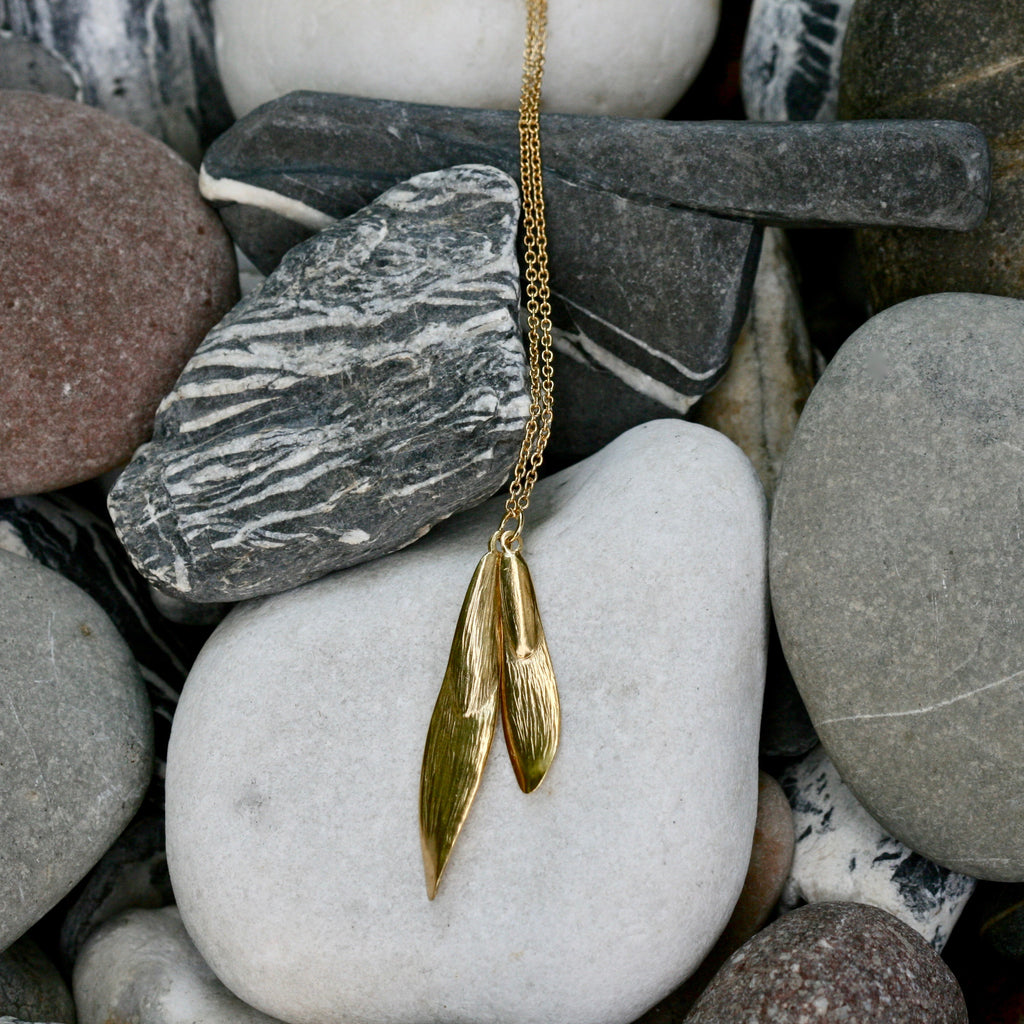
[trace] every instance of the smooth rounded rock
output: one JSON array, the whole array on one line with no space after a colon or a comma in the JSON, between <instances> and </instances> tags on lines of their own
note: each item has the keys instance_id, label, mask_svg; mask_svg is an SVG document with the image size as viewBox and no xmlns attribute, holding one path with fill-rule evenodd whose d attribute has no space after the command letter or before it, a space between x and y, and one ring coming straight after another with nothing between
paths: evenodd
<instances>
[{"instance_id":1,"label":"smooth rounded rock","mask_svg":"<svg viewBox=\"0 0 1024 1024\"><path fill-rule=\"evenodd\" d=\"M435 901L427 900L417 825L419 776L427 727L446 665L452 632L469 578L501 516L503 498L451 520L405 551L234 610L204 648L186 685L171 736L168 785L168 860L181 914L198 948L228 987L252 1006L298 1024L428 1020L453 1024L628 1024L693 972L724 926L740 891L751 848L757 793L757 732L764 668L763 495L750 463L721 434L681 421L658 421L631 430L593 457L537 484L527 518L526 549L561 695L563 739L543 785L528 797L519 792L499 738Z\"/></svg>"},{"instance_id":2,"label":"smooth rounded rock","mask_svg":"<svg viewBox=\"0 0 1024 1024\"><path fill-rule=\"evenodd\" d=\"M89 479L125 461L151 431L156 407L205 333L233 305L238 289L232 246L216 215L200 200L193 171L167 147L106 113L60 99L24 91L0 93L0 213L5 227L0 262L4 291L0 312L0 496L39 493Z\"/></svg>"},{"instance_id":3,"label":"smooth rounded rock","mask_svg":"<svg viewBox=\"0 0 1024 1024\"><path fill-rule=\"evenodd\" d=\"M55 573L17 555L0 550L0 719L0 794L0 864L0 948L5 947L39 919L81 879L121 832L142 800L151 774L153 743L152 715L133 656L100 607L81 590Z\"/></svg>"},{"instance_id":4,"label":"smooth rounded rock","mask_svg":"<svg viewBox=\"0 0 1024 1024\"><path fill-rule=\"evenodd\" d=\"M34 941L24 936L0 955L0 1015L16 1016L22 1020L60 1022L64 1024L75 1024L75 1007L70 991L54 965Z\"/></svg>"},{"instance_id":5,"label":"smooth rounded rock","mask_svg":"<svg viewBox=\"0 0 1024 1024\"><path fill-rule=\"evenodd\" d=\"M732 956L686 1019L686 1024L734 1024L738 1021L763 1021L775 1024L805 1024L810 1021L848 1021L869 1024L968 1024L967 1008L959 985L947 966L919 935L884 911L854 903L817 903L792 912L762 931Z\"/></svg>"},{"instance_id":6,"label":"smooth rounded rock","mask_svg":"<svg viewBox=\"0 0 1024 1024\"><path fill-rule=\"evenodd\" d=\"M79 1024L109 1024L116 1021L143 1021L147 1024L196 1024L203 1021L219 1024L274 1024L273 1020L241 1002L222 985L194 947L174 906L158 910L132 910L110 921L94 934L76 962L73 981Z\"/></svg>"},{"instance_id":7,"label":"smooth rounded rock","mask_svg":"<svg viewBox=\"0 0 1024 1024\"><path fill-rule=\"evenodd\" d=\"M965 5L954 0L920 0L909 5L901 0L856 0L849 19L843 53L838 114L845 119L901 118L950 119L976 124L987 136L992 156L992 198L987 219L978 229L965 233L902 228L858 231L857 241L871 304L877 310L914 296L945 291L977 292L1024 298L1024 255L1017 240L1024 234L1024 20L1017 5L997 0L973 0Z\"/></svg>"},{"instance_id":8,"label":"smooth rounded rock","mask_svg":"<svg viewBox=\"0 0 1024 1024\"><path fill-rule=\"evenodd\" d=\"M682 1019L726 960L764 925L779 899L792 862L794 847L793 816L784 793L776 780L762 771L758 781L758 808L753 844L744 885L729 920L714 946L695 973L677 990L638 1020L634 1024L661 1024Z\"/></svg>"},{"instance_id":9,"label":"smooth rounded rock","mask_svg":"<svg viewBox=\"0 0 1024 1024\"><path fill-rule=\"evenodd\" d=\"M1024 302L985 295L945 294L915 299L876 316L850 338L829 365L808 401L790 447L773 509L771 556L772 602L783 648L820 738L846 784L886 831L932 861L971 876L1006 881L1024 880L1024 831L1021 827L1020 794L1024 789L1024 751L1019 738L1024 712L1024 636L1018 622L1024 599L1024 549L1020 542L1020 481L1024 444L1024 376L1020 356Z\"/></svg>"},{"instance_id":10,"label":"smooth rounded rock","mask_svg":"<svg viewBox=\"0 0 1024 1024\"><path fill-rule=\"evenodd\" d=\"M219 70L227 96L238 118L261 104L298 88L453 106L513 109L518 105L526 23L525 6L492 0L469 7L453 0L425 5L414 0L384 0L372 5L330 0L263 0L256 18L248 0L213 0ZM592 0L550 5L543 95L545 110L659 118L671 108L697 74L712 43L718 25L719 0Z\"/></svg>"}]
</instances>

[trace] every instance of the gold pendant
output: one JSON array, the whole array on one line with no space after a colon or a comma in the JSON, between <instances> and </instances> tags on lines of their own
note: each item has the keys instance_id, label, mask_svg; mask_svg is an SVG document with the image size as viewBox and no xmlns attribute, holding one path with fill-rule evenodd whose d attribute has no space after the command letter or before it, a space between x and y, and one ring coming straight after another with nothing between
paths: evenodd
<instances>
[{"instance_id":1,"label":"gold pendant","mask_svg":"<svg viewBox=\"0 0 1024 1024\"><path fill-rule=\"evenodd\" d=\"M552 762L558 744L560 711L556 683L528 569L519 552L505 549L497 532L473 574L458 620L446 671L428 729L420 781L420 832L428 896L432 900L477 791L494 734L500 697L506 743L520 788L528 794L540 784Z\"/></svg>"}]
</instances>

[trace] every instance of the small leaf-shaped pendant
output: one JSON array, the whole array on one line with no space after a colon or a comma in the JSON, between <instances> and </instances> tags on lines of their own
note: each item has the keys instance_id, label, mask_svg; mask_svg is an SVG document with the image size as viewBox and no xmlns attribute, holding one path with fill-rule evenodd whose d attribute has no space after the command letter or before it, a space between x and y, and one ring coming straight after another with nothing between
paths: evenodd
<instances>
[{"instance_id":1,"label":"small leaf-shaped pendant","mask_svg":"<svg viewBox=\"0 0 1024 1024\"><path fill-rule=\"evenodd\" d=\"M491 549L478 563L463 603L452 644L447 668L428 729L420 782L420 830L428 897L433 900L455 842L464 823L476 793L492 741L496 723L502 667L501 626L497 592L501 554Z\"/></svg>"},{"instance_id":2,"label":"small leaf-shaped pendant","mask_svg":"<svg viewBox=\"0 0 1024 1024\"><path fill-rule=\"evenodd\" d=\"M525 561L517 551L504 550L501 557L499 586L504 664L501 692L504 735L515 775L524 793L532 792L542 781L555 756L559 738L560 710L558 691L530 574Z\"/></svg>"}]
</instances>

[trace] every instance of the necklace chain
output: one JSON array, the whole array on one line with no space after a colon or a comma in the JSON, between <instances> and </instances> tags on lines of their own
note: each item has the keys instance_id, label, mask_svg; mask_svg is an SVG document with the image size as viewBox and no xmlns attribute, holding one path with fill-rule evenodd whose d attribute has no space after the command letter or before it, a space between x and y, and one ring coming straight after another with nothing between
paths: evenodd
<instances>
[{"instance_id":1,"label":"necklace chain","mask_svg":"<svg viewBox=\"0 0 1024 1024\"><path fill-rule=\"evenodd\" d=\"M507 543L516 546L521 538L524 517L550 435L553 413L553 363L550 294L540 141L540 121L539 114L547 25L547 0L527 0L527 27L519 114L520 166L524 235L524 252L531 398L530 411L499 531Z\"/></svg>"}]
</instances>

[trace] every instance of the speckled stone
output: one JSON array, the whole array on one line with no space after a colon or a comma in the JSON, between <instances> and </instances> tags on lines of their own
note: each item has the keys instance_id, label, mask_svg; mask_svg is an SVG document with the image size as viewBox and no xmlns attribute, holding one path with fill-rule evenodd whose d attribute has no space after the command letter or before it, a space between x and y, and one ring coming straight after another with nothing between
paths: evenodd
<instances>
[{"instance_id":1,"label":"speckled stone","mask_svg":"<svg viewBox=\"0 0 1024 1024\"><path fill-rule=\"evenodd\" d=\"M998 0L973 0L967 4L952 0L856 0L849 20L843 53L838 114L844 118L949 118L973 123L985 132L993 155L992 198L988 218L982 226L966 234L902 228L858 231L858 246L873 308L880 309L916 295L948 291L978 292L1024 298L1024 251L1018 241L1024 234L1024 24L1019 5Z\"/></svg>"},{"instance_id":2,"label":"speckled stone","mask_svg":"<svg viewBox=\"0 0 1024 1024\"><path fill-rule=\"evenodd\" d=\"M71 993L54 965L33 940L23 937L8 948L0 957L0 1014L16 1016L23 1020L58 1022L65 1024L75 1024L75 1008Z\"/></svg>"},{"instance_id":3,"label":"speckled stone","mask_svg":"<svg viewBox=\"0 0 1024 1024\"><path fill-rule=\"evenodd\" d=\"M847 1021L863 1024L968 1024L965 999L949 968L919 935L882 910L854 903L818 903L793 911L758 934L731 957L686 1019L686 1024L736 1024L737 1020L775 1024L806 1024L811 1021Z\"/></svg>"},{"instance_id":4,"label":"speckled stone","mask_svg":"<svg viewBox=\"0 0 1024 1024\"><path fill-rule=\"evenodd\" d=\"M875 316L842 346L809 398L788 451L772 515L771 568L773 606L785 655L822 742L845 783L885 831L935 863L967 875L999 881L1024 881L1024 831L1021 827L1020 793L1024 792L1024 754L1019 727L1024 715L1024 639L1019 620L1024 601L1024 547L1021 543L1021 470L1024 453L1024 373L1020 355L1024 326L1024 301L985 295L944 294L916 298Z\"/></svg>"},{"instance_id":5,"label":"speckled stone","mask_svg":"<svg viewBox=\"0 0 1024 1024\"><path fill-rule=\"evenodd\" d=\"M0 762L0 901L0 948L4 948L34 924L85 875L126 826L143 798L151 774L153 737L151 712L132 654L100 607L73 583L23 557L0 551Z\"/></svg>"},{"instance_id":6,"label":"speckled stone","mask_svg":"<svg viewBox=\"0 0 1024 1024\"><path fill-rule=\"evenodd\" d=\"M39 493L91 478L123 462L150 433L156 407L203 336L236 299L237 283L232 246L218 219L199 197L194 172L166 146L107 114L69 101L33 93L0 92L0 217L4 225L4 243L0 251L0 369L0 496Z\"/></svg>"}]
</instances>

